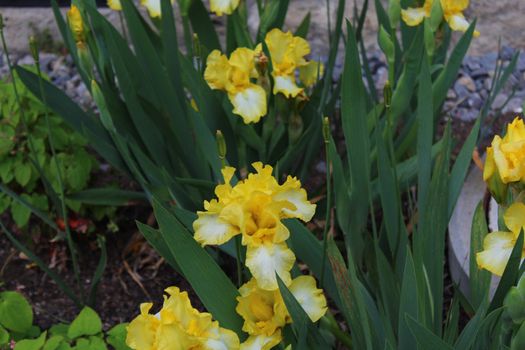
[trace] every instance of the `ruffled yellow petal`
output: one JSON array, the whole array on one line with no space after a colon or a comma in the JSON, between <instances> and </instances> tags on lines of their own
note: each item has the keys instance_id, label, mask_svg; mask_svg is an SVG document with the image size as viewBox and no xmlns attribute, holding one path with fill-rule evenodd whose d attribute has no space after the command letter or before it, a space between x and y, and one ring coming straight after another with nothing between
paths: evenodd
<instances>
[{"instance_id":1,"label":"ruffled yellow petal","mask_svg":"<svg viewBox=\"0 0 525 350\"><path fill-rule=\"evenodd\" d=\"M506 226L514 233L515 237L517 237L522 229L525 231L525 204L521 203L522 202L518 202L513 204L505 211L504 216L504 221Z\"/></svg>"},{"instance_id":2,"label":"ruffled yellow petal","mask_svg":"<svg viewBox=\"0 0 525 350\"><path fill-rule=\"evenodd\" d=\"M251 335L263 335L270 336L278 330L286 325L287 315L287 310L278 290L274 291L268 291L259 288L256 280L252 278L251 280L242 286L239 290L241 295L237 298L238 304L235 311L244 319L243 330Z\"/></svg>"},{"instance_id":3,"label":"ruffled yellow petal","mask_svg":"<svg viewBox=\"0 0 525 350\"><path fill-rule=\"evenodd\" d=\"M246 265L254 277L257 281L259 288L267 290L274 290L278 289L277 279L275 274L277 273L284 283L288 286L291 282L291 278L290 271L295 261L295 254L287 247L285 243L281 243L279 244L267 244L256 247L252 247L248 246L246 258Z\"/></svg>"},{"instance_id":4,"label":"ruffled yellow petal","mask_svg":"<svg viewBox=\"0 0 525 350\"><path fill-rule=\"evenodd\" d=\"M306 222L310 221L315 213L316 205L310 203L307 199L307 193L301 186L300 181L295 178L288 176L286 182L282 185L280 190L275 194L274 199L278 201L286 201L292 204L294 207L293 209L283 208L284 216L290 218L298 218Z\"/></svg>"},{"instance_id":5,"label":"ruffled yellow petal","mask_svg":"<svg viewBox=\"0 0 525 350\"><path fill-rule=\"evenodd\" d=\"M312 86L317 83L318 80L321 79L324 73L324 66L321 62L311 61L299 68L299 77L304 86L308 87Z\"/></svg>"},{"instance_id":6,"label":"ruffled yellow petal","mask_svg":"<svg viewBox=\"0 0 525 350\"><path fill-rule=\"evenodd\" d=\"M291 76L293 77L295 69L306 64L306 61L304 57L310 53L310 47L307 41L300 37L294 37L291 32L283 32L279 29L274 29L267 33L265 40L266 43L270 52L272 63L274 77L281 76Z\"/></svg>"},{"instance_id":7,"label":"ruffled yellow petal","mask_svg":"<svg viewBox=\"0 0 525 350\"><path fill-rule=\"evenodd\" d=\"M510 142L521 141L525 140L525 124L524 122L521 118L517 117L507 126L507 132L504 138L505 143L506 142Z\"/></svg>"},{"instance_id":8,"label":"ruffled yellow petal","mask_svg":"<svg viewBox=\"0 0 525 350\"><path fill-rule=\"evenodd\" d=\"M279 63L283 62L286 56L289 49L292 45L293 36L291 32L283 32L276 28L270 31L266 34L265 41L267 45L271 55L272 62Z\"/></svg>"},{"instance_id":9,"label":"ruffled yellow petal","mask_svg":"<svg viewBox=\"0 0 525 350\"><path fill-rule=\"evenodd\" d=\"M194 221L193 226L195 232L194 239L202 245L220 245L225 243L240 232L237 229L226 221L219 217L220 214L204 212L198 212L198 219Z\"/></svg>"},{"instance_id":10,"label":"ruffled yellow petal","mask_svg":"<svg viewBox=\"0 0 525 350\"><path fill-rule=\"evenodd\" d=\"M401 10L401 13L403 21L409 26L416 26L422 23L425 18L427 14L424 8L413 8L409 7L409 8Z\"/></svg>"},{"instance_id":11,"label":"ruffled yellow petal","mask_svg":"<svg viewBox=\"0 0 525 350\"><path fill-rule=\"evenodd\" d=\"M317 321L327 312L327 302L322 290L317 288L315 279L311 276L299 276L292 281L289 287L290 291L294 296L313 322Z\"/></svg>"},{"instance_id":12,"label":"ruffled yellow petal","mask_svg":"<svg viewBox=\"0 0 525 350\"><path fill-rule=\"evenodd\" d=\"M238 7L239 3L239 0L210 0L210 10L216 14L217 16L221 16L224 14L228 15L232 14L234 10Z\"/></svg>"},{"instance_id":13,"label":"ruffled yellow petal","mask_svg":"<svg viewBox=\"0 0 525 350\"><path fill-rule=\"evenodd\" d=\"M120 0L107 0L108 7L111 9L115 11L119 11L123 9L122 8L121 5Z\"/></svg>"},{"instance_id":14,"label":"ruffled yellow petal","mask_svg":"<svg viewBox=\"0 0 525 350\"><path fill-rule=\"evenodd\" d=\"M292 47L290 48L291 54L295 63L297 67L307 64L307 63L304 57L309 54L311 50L308 42L303 38L298 36L294 36L292 42Z\"/></svg>"},{"instance_id":15,"label":"ruffled yellow petal","mask_svg":"<svg viewBox=\"0 0 525 350\"><path fill-rule=\"evenodd\" d=\"M204 77L209 86L213 89L226 89L229 84L229 76L231 68L229 64L228 60L226 56L221 54L220 50L213 50L209 55L207 59L207 65L204 73Z\"/></svg>"},{"instance_id":16,"label":"ruffled yellow petal","mask_svg":"<svg viewBox=\"0 0 525 350\"><path fill-rule=\"evenodd\" d=\"M498 231L489 234L485 237L483 245L484 250L476 254L476 260L479 267L487 270L499 276L503 274L505 268L515 243L515 235L510 232L502 232Z\"/></svg>"},{"instance_id":17,"label":"ruffled yellow petal","mask_svg":"<svg viewBox=\"0 0 525 350\"><path fill-rule=\"evenodd\" d=\"M303 91L303 89L298 87L293 76L274 76L274 82L273 93L275 94L282 93L286 98L295 97Z\"/></svg>"},{"instance_id":18,"label":"ruffled yellow petal","mask_svg":"<svg viewBox=\"0 0 525 350\"><path fill-rule=\"evenodd\" d=\"M244 83L246 79L248 79L251 77L257 77L252 75L257 72L254 70L255 60L255 51L247 48L239 48L232 52L229 60L229 64L237 69L241 72L245 73L247 75L241 79L236 79L236 77L231 77L235 80L238 80L237 83Z\"/></svg>"},{"instance_id":19,"label":"ruffled yellow petal","mask_svg":"<svg viewBox=\"0 0 525 350\"><path fill-rule=\"evenodd\" d=\"M160 322L158 318L148 313L152 306L152 303L144 303L140 305L141 314L134 319L127 327L127 331L126 344L133 349L142 350L155 350L156 335Z\"/></svg>"},{"instance_id":20,"label":"ruffled yellow petal","mask_svg":"<svg viewBox=\"0 0 525 350\"><path fill-rule=\"evenodd\" d=\"M517 141L509 141L505 143L497 134L492 141L492 147L494 156L494 160L497 166L502 182L507 183L519 181L525 174L525 166L524 162L525 158L525 149L518 151L513 150L514 146L509 146L509 143L520 144L523 142Z\"/></svg>"},{"instance_id":21,"label":"ruffled yellow petal","mask_svg":"<svg viewBox=\"0 0 525 350\"><path fill-rule=\"evenodd\" d=\"M279 331L270 336L261 335L255 336L250 336L245 342L240 345L240 350L269 350L271 349L282 341L282 337L280 331Z\"/></svg>"},{"instance_id":22,"label":"ruffled yellow petal","mask_svg":"<svg viewBox=\"0 0 525 350\"><path fill-rule=\"evenodd\" d=\"M156 345L152 350L164 349L177 350L183 350L190 349L195 346L199 345L199 341L196 339L190 337L185 333L183 328L179 325L173 321L174 322L167 322L160 325L156 335L157 340ZM140 348L135 350L141 350Z\"/></svg>"},{"instance_id":23,"label":"ruffled yellow petal","mask_svg":"<svg viewBox=\"0 0 525 350\"><path fill-rule=\"evenodd\" d=\"M469 5L469 0L441 0L441 5L445 13L450 12L461 12L465 10Z\"/></svg>"},{"instance_id":24,"label":"ruffled yellow petal","mask_svg":"<svg viewBox=\"0 0 525 350\"><path fill-rule=\"evenodd\" d=\"M245 124L254 123L258 122L267 112L266 92L261 86L254 84L250 84L249 86L235 93L230 93L228 94L230 101L234 107L233 112L234 113L241 116Z\"/></svg>"}]
</instances>

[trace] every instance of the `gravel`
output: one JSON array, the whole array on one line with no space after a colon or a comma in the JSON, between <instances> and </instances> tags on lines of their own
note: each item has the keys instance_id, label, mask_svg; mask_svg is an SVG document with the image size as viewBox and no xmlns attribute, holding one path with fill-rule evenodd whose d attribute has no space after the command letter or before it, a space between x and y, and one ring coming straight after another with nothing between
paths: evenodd
<instances>
[{"instance_id":1,"label":"gravel","mask_svg":"<svg viewBox=\"0 0 525 350\"><path fill-rule=\"evenodd\" d=\"M481 56L469 56L465 58L453 87L448 93L443 109L453 117L464 122L470 122L476 119L488 96L492 85L495 67L499 58L504 66L508 65L516 50L504 45L499 56L494 52ZM84 84L73 63L71 57L46 53L42 53L40 57L42 71L46 73L54 84L85 108L91 108L93 104L88 90ZM507 83L501 91L499 95L495 97L490 113L494 115L522 112L523 102L525 98L525 55L520 55L515 71L510 75ZM382 95L382 89L388 77L387 65L381 51L371 51L368 57L371 72L379 95ZM33 65L34 61L30 55L23 55L19 57L13 57L12 60L20 65ZM5 55L0 55L0 77L5 77L8 73ZM342 73L343 59L339 58L334 69L334 76L338 76Z\"/></svg>"}]
</instances>

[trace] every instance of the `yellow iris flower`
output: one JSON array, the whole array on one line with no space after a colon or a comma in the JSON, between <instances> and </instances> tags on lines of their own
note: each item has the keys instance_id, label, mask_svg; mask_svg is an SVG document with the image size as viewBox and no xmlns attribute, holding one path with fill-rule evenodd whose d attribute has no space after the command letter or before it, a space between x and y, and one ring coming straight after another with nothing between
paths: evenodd
<instances>
[{"instance_id":1,"label":"yellow iris flower","mask_svg":"<svg viewBox=\"0 0 525 350\"><path fill-rule=\"evenodd\" d=\"M85 41L84 26L82 17L80 12L77 6L73 5L67 12L67 17L69 26L73 34L74 38L77 43L81 42L81 43Z\"/></svg>"},{"instance_id":2,"label":"yellow iris flower","mask_svg":"<svg viewBox=\"0 0 525 350\"><path fill-rule=\"evenodd\" d=\"M502 231L492 232L485 237L483 245L484 250L476 254L476 258L478 266L491 272L499 276L503 274L511 253L521 230L525 228L525 204L521 203L514 203L504 212L504 221L510 232ZM525 249L522 253L522 258L525 257Z\"/></svg>"},{"instance_id":3,"label":"yellow iris flower","mask_svg":"<svg viewBox=\"0 0 525 350\"><path fill-rule=\"evenodd\" d=\"M501 180L504 184L521 181L525 181L525 125L522 119L516 117L512 123L508 125L506 135L502 138L498 135L495 136L490 147L487 148L487 157L483 176L485 181L490 180L497 172Z\"/></svg>"},{"instance_id":4,"label":"yellow iris flower","mask_svg":"<svg viewBox=\"0 0 525 350\"><path fill-rule=\"evenodd\" d=\"M444 18L447 22L452 30L464 32L468 29L469 23L464 17L463 12L469 5L469 0L440 0ZM403 9L401 13L403 21L409 26L416 26L423 22L424 19L430 17L433 3L433 0L426 0L423 7L415 8L410 7L406 9ZM475 30L474 35L475 37L479 36L479 32Z\"/></svg>"},{"instance_id":5,"label":"yellow iris flower","mask_svg":"<svg viewBox=\"0 0 525 350\"><path fill-rule=\"evenodd\" d=\"M217 50L212 51L207 59L207 66L205 70L204 76L209 86L213 89L222 90L227 92L230 101L234 107L233 113L241 116L246 124L258 122L267 112L267 99L265 90L260 86L252 82L252 79L257 78L258 74L255 68L255 56L262 50L260 45L254 51L246 48L237 48L231 55L229 59Z\"/></svg>"},{"instance_id":6,"label":"yellow iris flower","mask_svg":"<svg viewBox=\"0 0 525 350\"><path fill-rule=\"evenodd\" d=\"M140 0L141 5L145 7L148 11L150 17L155 18L160 18L161 16L161 0ZM174 0L171 0L172 5L174 2ZM116 0L119 1L120 3L120 0Z\"/></svg>"},{"instance_id":7,"label":"yellow iris flower","mask_svg":"<svg viewBox=\"0 0 525 350\"><path fill-rule=\"evenodd\" d=\"M113 10L115 11L119 11L123 9L122 8L120 0L107 0L108 7Z\"/></svg>"},{"instance_id":8,"label":"yellow iris flower","mask_svg":"<svg viewBox=\"0 0 525 350\"><path fill-rule=\"evenodd\" d=\"M214 12L217 16L221 16L224 14L231 15L238 6L240 1L238 0L210 0L210 8L212 12Z\"/></svg>"},{"instance_id":9,"label":"yellow iris flower","mask_svg":"<svg viewBox=\"0 0 525 350\"><path fill-rule=\"evenodd\" d=\"M291 281L290 271L295 261L295 256L285 243L289 236L289 231L281 221L285 218L298 218L306 222L312 219L315 212L315 205L308 202L306 191L302 189L300 181L295 178L289 176L284 184L280 185L272 175L273 170L271 166L264 166L260 161L252 164L256 171L232 187L230 182L236 169L227 167L222 170L225 183L217 186L215 192L217 198L204 203L205 211L198 212L198 218L193 224L196 240L203 245L219 245L225 243L238 234L242 234L242 244L247 246L246 265L256 280L260 288L267 290L274 290L278 288L275 272L288 286Z\"/></svg>"},{"instance_id":10,"label":"yellow iris flower","mask_svg":"<svg viewBox=\"0 0 525 350\"><path fill-rule=\"evenodd\" d=\"M299 68L299 78L305 87L310 87L316 84L317 81L323 76L324 72L324 66L321 62L311 61L305 65Z\"/></svg>"},{"instance_id":11,"label":"yellow iris flower","mask_svg":"<svg viewBox=\"0 0 525 350\"><path fill-rule=\"evenodd\" d=\"M270 291L259 288L256 281L253 278L239 289L240 295L237 299L238 303L236 310L239 315L244 319L243 330L249 334L249 338L241 345L241 349L270 349L282 340L281 333L281 329L288 323L292 321L279 290ZM315 279L310 276L300 276L292 280L288 288L308 315L313 322L317 322L327 311L327 306L326 299L321 289L317 289Z\"/></svg>"},{"instance_id":12,"label":"yellow iris flower","mask_svg":"<svg viewBox=\"0 0 525 350\"><path fill-rule=\"evenodd\" d=\"M168 295L165 299L162 310L156 315L151 315L149 312L152 306L149 302L141 305L141 313L128 325L126 342L129 347L135 350L159 350L163 349L178 350L223 350L227 349L236 350L240 349L240 343L236 334L232 331L219 327L218 321L213 321L210 313L202 313L193 308L186 292L182 292L176 287L171 287L165 290Z\"/></svg>"},{"instance_id":13,"label":"yellow iris flower","mask_svg":"<svg viewBox=\"0 0 525 350\"><path fill-rule=\"evenodd\" d=\"M297 36L293 36L291 32L283 32L279 29L274 29L267 33L265 40L269 50L273 69L272 74L274 81L273 94L281 93L287 97L295 97L303 91L296 83L296 76L295 78L296 69L303 69L303 83L308 86L314 84L317 77L317 62L309 63L304 57L310 53L310 46L306 40Z\"/></svg>"}]
</instances>

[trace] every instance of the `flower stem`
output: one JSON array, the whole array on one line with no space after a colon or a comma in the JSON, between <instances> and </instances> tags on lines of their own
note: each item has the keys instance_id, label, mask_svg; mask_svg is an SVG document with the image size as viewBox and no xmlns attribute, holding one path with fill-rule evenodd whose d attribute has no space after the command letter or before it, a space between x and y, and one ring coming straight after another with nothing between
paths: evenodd
<instances>
[{"instance_id":1,"label":"flower stem","mask_svg":"<svg viewBox=\"0 0 525 350\"><path fill-rule=\"evenodd\" d=\"M325 222L325 226L323 232L323 251L321 268L320 281L320 286L322 287L324 283L325 267L326 263L328 230L330 225L331 198L331 177L330 154L330 126L328 118L323 118L323 133L325 145L326 176L326 201Z\"/></svg>"}]
</instances>

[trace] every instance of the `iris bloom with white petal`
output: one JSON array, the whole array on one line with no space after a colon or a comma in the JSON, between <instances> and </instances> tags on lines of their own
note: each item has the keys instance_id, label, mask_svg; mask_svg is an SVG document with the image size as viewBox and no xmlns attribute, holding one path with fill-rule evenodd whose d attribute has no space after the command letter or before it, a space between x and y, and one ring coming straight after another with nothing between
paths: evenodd
<instances>
[{"instance_id":1,"label":"iris bloom with white petal","mask_svg":"<svg viewBox=\"0 0 525 350\"><path fill-rule=\"evenodd\" d=\"M207 59L207 64L204 75L206 81L212 89L222 90L227 92L230 101L234 107L233 113L241 116L246 124L258 122L267 112L267 99L265 90L260 86L251 81L259 76L255 67L255 55L262 50L259 45L255 50L244 48L237 48L231 55L229 59L219 51L215 50L211 52Z\"/></svg>"},{"instance_id":2,"label":"iris bloom with white petal","mask_svg":"<svg viewBox=\"0 0 525 350\"><path fill-rule=\"evenodd\" d=\"M317 79L317 65L315 65L315 76L313 75L314 71L314 67L309 64L317 64L317 62L313 63L307 61L304 57L310 53L310 47L308 42L301 37L295 36L290 32L283 32L279 29L274 29L267 33L265 40L271 57L274 82L273 93L276 94L281 93L288 98L295 97L303 91L303 88L299 87L296 82L296 70L303 68L303 77L308 81L304 81L305 86L316 82L312 79Z\"/></svg>"},{"instance_id":3,"label":"iris bloom with white petal","mask_svg":"<svg viewBox=\"0 0 525 350\"><path fill-rule=\"evenodd\" d=\"M223 14L230 15L232 14L234 10L238 7L240 1L238 0L210 0L210 10L213 12L218 16L222 16Z\"/></svg>"},{"instance_id":4,"label":"iris bloom with white petal","mask_svg":"<svg viewBox=\"0 0 525 350\"><path fill-rule=\"evenodd\" d=\"M510 232L506 231L501 231L493 232L487 235L484 240L483 245L484 251L477 253L476 258L478 266L491 272L496 275L501 276L504 271L513 249L521 230L525 230L525 204L521 203L514 203L504 212L504 221ZM525 249L522 253L522 258L525 257Z\"/></svg>"},{"instance_id":5,"label":"iris bloom with white petal","mask_svg":"<svg viewBox=\"0 0 525 350\"><path fill-rule=\"evenodd\" d=\"M315 205L308 202L306 191L302 188L299 180L289 176L284 184L280 185L272 175L273 170L271 166L264 166L259 162L251 164L257 172L248 175L247 179L240 181L234 186L229 185L236 169L227 167L222 170L225 183L217 186L215 192L217 198L210 201L205 201L204 206L205 211L198 212L198 218L193 224L196 240L203 245L220 245L225 243L235 236L241 234L242 238L241 243L247 247L246 260L246 265L256 280L260 288L267 290L274 290L278 288L275 272L287 286L291 281L290 271L295 261L295 256L286 243L290 233L281 220L287 218L297 218L306 222L312 219L315 212Z\"/></svg>"},{"instance_id":6,"label":"iris bloom with white petal","mask_svg":"<svg viewBox=\"0 0 525 350\"><path fill-rule=\"evenodd\" d=\"M148 11L150 17L155 18L160 18L161 16L161 0L141 0L141 5L145 7ZM172 5L174 2L174 0L171 0Z\"/></svg>"},{"instance_id":7,"label":"iris bloom with white petal","mask_svg":"<svg viewBox=\"0 0 525 350\"><path fill-rule=\"evenodd\" d=\"M444 18L447 22L452 30L464 32L467 30L470 24L464 17L463 12L469 5L469 0L440 0ZM424 19L430 17L433 3L433 0L426 0L423 7L415 8L410 7L402 10L402 20L409 26L416 26L422 23ZM475 30L474 35L475 37L479 36L479 32Z\"/></svg>"},{"instance_id":8,"label":"iris bloom with white petal","mask_svg":"<svg viewBox=\"0 0 525 350\"><path fill-rule=\"evenodd\" d=\"M238 303L236 310L239 315L244 319L243 330L249 334L248 338L241 346L241 350L270 349L282 340L281 333L281 329L287 324L292 322L291 318L279 290L268 291L260 288L254 278L239 288L240 297L237 297ZM317 288L315 279L311 276L300 276L292 280L288 288L298 302L308 315L312 322L316 322L327 312L327 302L322 290Z\"/></svg>"}]
</instances>

